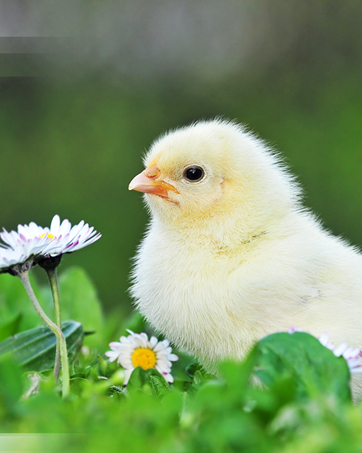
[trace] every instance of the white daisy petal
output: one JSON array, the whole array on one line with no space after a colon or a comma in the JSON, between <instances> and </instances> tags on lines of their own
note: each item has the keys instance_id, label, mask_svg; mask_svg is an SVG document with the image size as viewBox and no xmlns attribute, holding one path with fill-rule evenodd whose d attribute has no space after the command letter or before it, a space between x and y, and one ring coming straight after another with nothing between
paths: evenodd
<instances>
[{"instance_id":1,"label":"white daisy petal","mask_svg":"<svg viewBox=\"0 0 362 453\"><path fill-rule=\"evenodd\" d=\"M112 362L116 360L117 360L118 356L117 352L115 351L107 351L105 354L109 359L110 362Z\"/></svg>"},{"instance_id":2,"label":"white daisy petal","mask_svg":"<svg viewBox=\"0 0 362 453\"><path fill-rule=\"evenodd\" d=\"M167 364L159 364L156 369L162 374L167 374L171 372L171 368L167 366L165 365Z\"/></svg>"},{"instance_id":3,"label":"white daisy petal","mask_svg":"<svg viewBox=\"0 0 362 453\"><path fill-rule=\"evenodd\" d=\"M64 219L61 225L60 224L59 232L59 236L65 236L69 233L71 228L71 224L68 219Z\"/></svg>"},{"instance_id":4,"label":"white daisy petal","mask_svg":"<svg viewBox=\"0 0 362 453\"><path fill-rule=\"evenodd\" d=\"M131 375L134 369L134 368L130 369L125 369L125 377L123 385L127 385Z\"/></svg>"},{"instance_id":5,"label":"white daisy petal","mask_svg":"<svg viewBox=\"0 0 362 453\"><path fill-rule=\"evenodd\" d=\"M362 358L360 357L358 358L352 358L346 359L349 367L350 369L354 368L359 367L362 365Z\"/></svg>"},{"instance_id":6,"label":"white daisy petal","mask_svg":"<svg viewBox=\"0 0 362 453\"><path fill-rule=\"evenodd\" d=\"M59 215L55 215L52 220L51 222L50 231L54 236L58 236L59 234L60 223L60 219Z\"/></svg>"},{"instance_id":7,"label":"white daisy petal","mask_svg":"<svg viewBox=\"0 0 362 453\"><path fill-rule=\"evenodd\" d=\"M337 357L341 356L348 347L347 343L343 343L333 350L334 355Z\"/></svg>"},{"instance_id":8,"label":"white daisy petal","mask_svg":"<svg viewBox=\"0 0 362 453\"><path fill-rule=\"evenodd\" d=\"M28 233L27 229L22 225L18 225L18 233L19 235L22 239L27 237Z\"/></svg>"},{"instance_id":9,"label":"white daisy petal","mask_svg":"<svg viewBox=\"0 0 362 453\"><path fill-rule=\"evenodd\" d=\"M156 365L155 368L160 374L164 376L167 375L170 371L171 370L166 370L162 368L158 365Z\"/></svg>"},{"instance_id":10,"label":"white daisy petal","mask_svg":"<svg viewBox=\"0 0 362 453\"><path fill-rule=\"evenodd\" d=\"M40 236L42 233L43 232L41 227L39 227L36 223L32 222L30 222L29 227L29 235L34 236Z\"/></svg>"},{"instance_id":11,"label":"white daisy petal","mask_svg":"<svg viewBox=\"0 0 362 453\"><path fill-rule=\"evenodd\" d=\"M166 374L168 375L164 376L167 382L172 383L174 382L174 379L172 375L170 374Z\"/></svg>"},{"instance_id":12,"label":"white daisy petal","mask_svg":"<svg viewBox=\"0 0 362 453\"><path fill-rule=\"evenodd\" d=\"M158 341L156 337L154 336L152 336L149 341L149 342L152 347L152 348L156 345Z\"/></svg>"},{"instance_id":13,"label":"white daisy petal","mask_svg":"<svg viewBox=\"0 0 362 453\"><path fill-rule=\"evenodd\" d=\"M72 227L70 231L70 236L74 238L74 237L78 236L79 233L82 229L84 225L84 221L82 220L79 224Z\"/></svg>"},{"instance_id":14,"label":"white daisy petal","mask_svg":"<svg viewBox=\"0 0 362 453\"><path fill-rule=\"evenodd\" d=\"M130 358L124 358L118 357L118 363L125 369L134 368L134 367L131 360L128 359Z\"/></svg>"},{"instance_id":15,"label":"white daisy petal","mask_svg":"<svg viewBox=\"0 0 362 453\"><path fill-rule=\"evenodd\" d=\"M114 351L118 351L120 349L121 345L119 342L113 342L109 343L110 348Z\"/></svg>"},{"instance_id":16,"label":"white daisy petal","mask_svg":"<svg viewBox=\"0 0 362 453\"><path fill-rule=\"evenodd\" d=\"M344 351L343 356L346 360L347 360L354 357L358 356L359 352L360 352L359 348L348 348Z\"/></svg>"},{"instance_id":17,"label":"white daisy petal","mask_svg":"<svg viewBox=\"0 0 362 453\"><path fill-rule=\"evenodd\" d=\"M155 353L156 352L160 351L164 351L165 349L163 342L159 342L154 348Z\"/></svg>"},{"instance_id":18,"label":"white daisy petal","mask_svg":"<svg viewBox=\"0 0 362 453\"><path fill-rule=\"evenodd\" d=\"M328 333L324 332L319 338L320 343L324 346L326 346L326 345L328 341L329 337Z\"/></svg>"}]
</instances>

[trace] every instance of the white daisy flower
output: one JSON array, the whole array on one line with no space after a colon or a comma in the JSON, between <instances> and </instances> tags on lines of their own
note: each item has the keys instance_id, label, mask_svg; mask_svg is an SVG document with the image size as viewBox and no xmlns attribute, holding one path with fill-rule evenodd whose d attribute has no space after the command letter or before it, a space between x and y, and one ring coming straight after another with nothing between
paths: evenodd
<instances>
[{"instance_id":1,"label":"white daisy flower","mask_svg":"<svg viewBox=\"0 0 362 453\"><path fill-rule=\"evenodd\" d=\"M348 347L348 343L343 343L337 347L334 346L334 343L330 342L328 333L325 332L317 338L323 346L332 351L335 356L338 357L342 356L346 361L349 368L351 374L362 373L362 351L358 348ZM291 327L288 329L288 333L292 334L295 332L301 332L302 330L297 327Z\"/></svg>"},{"instance_id":2,"label":"white daisy flower","mask_svg":"<svg viewBox=\"0 0 362 453\"><path fill-rule=\"evenodd\" d=\"M174 379L171 374L172 361L178 361L178 357L174 354L172 354L172 350L167 339L159 342L156 337L152 336L149 341L146 333L136 334L129 330L130 335L128 337L122 336L119 342L111 342L109 345L112 351L108 351L104 354L109 358L110 363L116 360L125 370L125 377L124 386L128 383L130 377L134 369L139 366L146 370L154 367L165 379L168 382L172 383Z\"/></svg>"},{"instance_id":3,"label":"white daisy flower","mask_svg":"<svg viewBox=\"0 0 362 453\"><path fill-rule=\"evenodd\" d=\"M50 227L43 228L32 221L29 225L18 225L18 230L8 232L4 229L0 236L3 242L8 246L0 245L0 272L6 272L13 265L22 263L31 257L37 257L41 258L54 257L66 253L71 253L93 243L101 237L101 234L96 232L93 227L89 227L83 220L78 224L71 227L71 223L66 218L61 224L59 215L55 215L52 220Z\"/></svg>"}]
</instances>

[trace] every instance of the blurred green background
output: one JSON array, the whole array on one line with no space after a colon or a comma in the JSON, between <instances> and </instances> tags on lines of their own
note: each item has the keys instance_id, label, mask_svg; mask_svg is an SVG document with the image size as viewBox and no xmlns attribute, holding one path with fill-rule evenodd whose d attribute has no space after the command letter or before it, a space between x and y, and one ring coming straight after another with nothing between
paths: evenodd
<instances>
[{"instance_id":1,"label":"blurred green background","mask_svg":"<svg viewBox=\"0 0 362 453\"><path fill-rule=\"evenodd\" d=\"M31 2L13 0L0 4L0 149L1 225L8 230L32 221L46 227L55 213L76 223L83 219L104 234L99 242L77 253L64 257L59 272L74 264L83 266L95 282L106 310L131 311L131 302L127 292L132 257L145 230L147 216L140 193L128 192L128 183L142 168L141 157L155 138L169 128L220 115L246 124L280 152L305 189L305 203L315 211L328 229L362 246L362 171L362 3L358 1L331 2L326 0L290 1L247 0L233 1L137 1Z\"/></svg>"}]
</instances>

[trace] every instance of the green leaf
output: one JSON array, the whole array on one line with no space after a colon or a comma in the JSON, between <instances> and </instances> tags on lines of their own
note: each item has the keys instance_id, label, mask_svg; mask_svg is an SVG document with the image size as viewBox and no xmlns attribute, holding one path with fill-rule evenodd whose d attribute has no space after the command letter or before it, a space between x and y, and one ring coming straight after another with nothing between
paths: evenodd
<instances>
[{"instance_id":1,"label":"green leaf","mask_svg":"<svg viewBox=\"0 0 362 453\"><path fill-rule=\"evenodd\" d=\"M5 410L7 414L15 414L17 410L16 404L20 398L23 392L23 384L22 373L16 361L8 354L0 357L0 416L1 414L1 409Z\"/></svg>"},{"instance_id":2,"label":"green leaf","mask_svg":"<svg viewBox=\"0 0 362 453\"><path fill-rule=\"evenodd\" d=\"M56 338L52 331L47 327L39 327L18 334L1 342L0 343L0 357L4 356L10 353L16 362L26 370L40 372L52 368L54 364L56 344ZM81 323L74 321L67 321L62 324L62 330L66 339L69 359L71 363L80 348L82 344L84 334Z\"/></svg>"},{"instance_id":3,"label":"green leaf","mask_svg":"<svg viewBox=\"0 0 362 453\"><path fill-rule=\"evenodd\" d=\"M157 370L153 368L145 370L141 367L136 367L132 373L127 386L127 390L131 393L135 391L142 391L148 393L148 388L150 387L152 395L156 396L157 398L165 396L169 391L169 386L164 378Z\"/></svg>"},{"instance_id":4,"label":"green leaf","mask_svg":"<svg viewBox=\"0 0 362 453\"><path fill-rule=\"evenodd\" d=\"M143 387L148 380L146 374L146 370L140 367L136 367L133 371L128 382L127 386L127 390L130 392L137 390L142 390Z\"/></svg>"},{"instance_id":5,"label":"green leaf","mask_svg":"<svg viewBox=\"0 0 362 453\"><path fill-rule=\"evenodd\" d=\"M268 386L275 385L278 380L291 376L295 382L297 398L313 397L323 394L334 395L338 401L350 401L351 397L349 385L350 375L347 363L342 357L335 357L333 352L321 345L318 339L311 335L301 332L297 332L293 334L278 333L267 336L258 343L255 348L255 373L263 383Z\"/></svg>"},{"instance_id":6,"label":"green leaf","mask_svg":"<svg viewBox=\"0 0 362 453\"><path fill-rule=\"evenodd\" d=\"M70 386L72 394L74 394L78 396L83 396L83 394L89 394L91 390L92 384L90 383L92 382L87 379L80 377L72 377L70 380Z\"/></svg>"},{"instance_id":7,"label":"green leaf","mask_svg":"<svg viewBox=\"0 0 362 453\"><path fill-rule=\"evenodd\" d=\"M3 321L0 325L0 341L1 341L11 336L16 334L19 330L20 324L22 317L22 313L16 313L13 318L4 322Z\"/></svg>"},{"instance_id":8,"label":"green leaf","mask_svg":"<svg viewBox=\"0 0 362 453\"><path fill-rule=\"evenodd\" d=\"M200 370L196 370L194 374L193 383L195 386L200 385L203 381L204 380L203 375Z\"/></svg>"},{"instance_id":9,"label":"green leaf","mask_svg":"<svg viewBox=\"0 0 362 453\"><path fill-rule=\"evenodd\" d=\"M19 318L19 325L13 324L12 328L16 328L16 332L11 332L10 334L21 332L35 327L43 325L43 323L37 314L22 284L19 279L9 274L0 274L0 316L1 322L0 331L1 333L1 326L11 325L18 316ZM52 319L53 315L52 301L45 297L39 287L33 275L30 273L30 278L32 286L40 304L46 312Z\"/></svg>"},{"instance_id":10,"label":"green leaf","mask_svg":"<svg viewBox=\"0 0 362 453\"><path fill-rule=\"evenodd\" d=\"M99 344L99 338L102 338L103 333L104 319L99 298L96 290L92 282L84 270L78 267L71 267L59 275L59 283L60 301L63 319L75 319L81 323L85 332L90 331L95 331L95 335L87 337L86 343L93 348Z\"/></svg>"},{"instance_id":11,"label":"green leaf","mask_svg":"<svg viewBox=\"0 0 362 453\"><path fill-rule=\"evenodd\" d=\"M186 371L186 373L189 377L194 378L195 373L198 369L201 372L203 372L203 368L201 364L197 361L195 361L193 362L187 366Z\"/></svg>"},{"instance_id":12,"label":"green leaf","mask_svg":"<svg viewBox=\"0 0 362 453\"><path fill-rule=\"evenodd\" d=\"M111 386L108 391L109 395L117 401L123 401L127 399L127 395L125 391L121 388L117 386Z\"/></svg>"},{"instance_id":13,"label":"green leaf","mask_svg":"<svg viewBox=\"0 0 362 453\"><path fill-rule=\"evenodd\" d=\"M161 399L168 394L170 390L169 386L166 381L161 375L151 374L149 376L149 381L153 392L156 397Z\"/></svg>"}]
</instances>

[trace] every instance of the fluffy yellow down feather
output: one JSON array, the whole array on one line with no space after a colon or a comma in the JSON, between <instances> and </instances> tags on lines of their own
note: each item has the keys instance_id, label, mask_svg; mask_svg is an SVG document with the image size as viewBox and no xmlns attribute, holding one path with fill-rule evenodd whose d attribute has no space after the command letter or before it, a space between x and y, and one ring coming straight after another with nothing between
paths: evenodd
<instances>
[{"instance_id":1,"label":"fluffy yellow down feather","mask_svg":"<svg viewBox=\"0 0 362 453\"><path fill-rule=\"evenodd\" d=\"M362 256L355 248L324 230L314 215L302 207L299 200L300 190L293 177L266 144L238 124L221 120L200 122L170 132L154 142L144 161L146 169L132 180L129 189L144 192L151 219L146 235L139 247L133 274L132 294L140 311L155 328L164 334L177 346L185 349L198 357L208 370L215 371L220 360L231 357L241 359L256 341L268 334L296 326L315 335L329 332L330 340L338 344L344 342L362 349ZM360 374L352 381L355 396L362 390Z\"/></svg>"}]
</instances>

